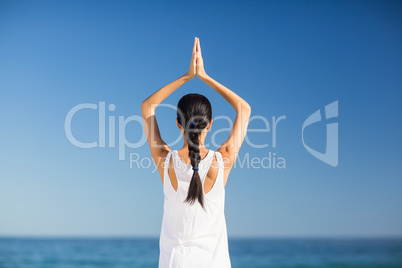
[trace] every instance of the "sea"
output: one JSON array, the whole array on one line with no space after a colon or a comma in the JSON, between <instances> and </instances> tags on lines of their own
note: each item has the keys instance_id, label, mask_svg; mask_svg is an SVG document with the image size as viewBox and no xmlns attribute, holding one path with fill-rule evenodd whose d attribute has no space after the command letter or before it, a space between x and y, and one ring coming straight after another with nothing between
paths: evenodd
<instances>
[{"instance_id":1,"label":"sea","mask_svg":"<svg viewBox=\"0 0 402 268\"><path fill-rule=\"evenodd\" d=\"M229 242L229 252L233 268L255 268L259 267L298 268L332 267L337 268L391 268L402 267L402 239L362 239L351 239L337 238L331 239L317 238L313 239L267 238L231 238ZM119 267L123 268L142 267L158 267L159 247L159 238L40 238L2 237L0 241L0 268L66 268Z\"/></svg>"}]
</instances>

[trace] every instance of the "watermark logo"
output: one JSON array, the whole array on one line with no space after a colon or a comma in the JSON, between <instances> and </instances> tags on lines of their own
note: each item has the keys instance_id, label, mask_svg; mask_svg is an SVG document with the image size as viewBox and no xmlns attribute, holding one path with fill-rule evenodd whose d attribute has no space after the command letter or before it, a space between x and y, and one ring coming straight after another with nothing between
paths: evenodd
<instances>
[{"instance_id":1,"label":"watermark logo","mask_svg":"<svg viewBox=\"0 0 402 268\"><path fill-rule=\"evenodd\" d=\"M70 109L65 117L64 128L66 137L71 144L79 148L87 149L94 148L113 148L117 147L118 151L118 157L120 161L126 160L127 148L136 149L148 144L144 131L135 135L137 141L133 142L126 139L126 127L129 125L138 125L143 129L148 129L147 121L138 115L132 115L127 117L113 115L117 107L113 104L106 105L105 101L97 104L93 103L82 103L75 106ZM278 124L287 120L285 115L277 117L273 115L271 119L260 115L254 115L249 118L248 124L254 121L260 121L263 127L257 128L248 127L243 141L252 148L264 150L264 155L259 157L251 157L248 152L243 158L237 155L235 166L250 168L282 169L286 169L286 158L274 152L277 146L277 138ZM329 122L326 126L326 149L324 154L315 150L305 143L304 134L305 128L323 120L326 120L338 117L338 100L325 106L325 119L322 119L321 110L318 110L309 116L304 122L302 126L302 141L303 145L308 152L318 159L331 166L336 167L338 164L338 123ZM89 110L97 114L98 128L97 135L92 142L84 142L79 140L73 135L72 126L73 119L85 110ZM214 118L214 121L223 120L227 122L229 126L228 128L221 128L211 133L210 143L204 144L206 147L213 146L217 148L221 145L217 141L217 136L225 132L228 136L235 124L229 116L221 115ZM129 158L130 168L137 167L149 168L152 164L152 159L141 156L136 152L129 152L130 160ZM264 133L268 138L253 140L247 135L251 133ZM171 148L175 147L183 138L177 130L177 138L173 141L166 144ZM163 106L176 112L177 107L169 104L159 104L159 107ZM151 121L151 129L155 129L154 121ZM153 140L154 131L150 131L151 140ZM239 125L240 131L244 127Z\"/></svg>"},{"instance_id":2,"label":"watermark logo","mask_svg":"<svg viewBox=\"0 0 402 268\"><path fill-rule=\"evenodd\" d=\"M307 145L304 140L304 132L305 128L309 126L322 120L321 114L321 110L317 110L317 111L310 115L304 122L302 128L302 139L303 145L308 152L318 159L324 162L329 165L334 167L338 166L338 123L326 123L326 148L325 153L318 152ZM338 117L338 101L335 101L325 106L325 119L336 118Z\"/></svg>"}]
</instances>

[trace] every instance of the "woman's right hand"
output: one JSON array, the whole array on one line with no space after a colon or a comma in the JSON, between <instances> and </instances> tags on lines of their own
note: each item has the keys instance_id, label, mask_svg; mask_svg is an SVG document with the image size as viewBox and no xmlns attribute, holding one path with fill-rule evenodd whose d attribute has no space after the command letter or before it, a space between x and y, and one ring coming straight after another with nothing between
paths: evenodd
<instances>
[{"instance_id":1,"label":"woman's right hand","mask_svg":"<svg viewBox=\"0 0 402 268\"><path fill-rule=\"evenodd\" d=\"M203 59L202 57L200 43L199 38L197 38L197 42L196 57L196 72L197 76L201 79L206 77L207 75L204 68Z\"/></svg>"},{"instance_id":2,"label":"woman's right hand","mask_svg":"<svg viewBox=\"0 0 402 268\"><path fill-rule=\"evenodd\" d=\"M185 77L189 80L193 79L195 77L197 69L196 70L197 48L197 37L195 37L194 43L192 56L189 70L185 75Z\"/></svg>"}]
</instances>

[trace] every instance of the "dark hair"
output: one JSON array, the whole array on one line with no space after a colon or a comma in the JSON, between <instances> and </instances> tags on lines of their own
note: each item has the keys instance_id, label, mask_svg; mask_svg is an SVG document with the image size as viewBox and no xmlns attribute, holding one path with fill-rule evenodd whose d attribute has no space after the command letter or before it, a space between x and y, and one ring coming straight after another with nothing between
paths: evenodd
<instances>
[{"instance_id":1,"label":"dark hair","mask_svg":"<svg viewBox=\"0 0 402 268\"><path fill-rule=\"evenodd\" d=\"M183 127L185 136L188 144L189 156L193 168L197 168L201 160L199 146L199 135L212 119L212 108L210 102L205 96L195 93L191 93L183 96L179 101L177 107L177 119L180 125ZM204 204L202 185L201 179L198 171L194 170L189 187L187 197L184 201L193 204L197 199L203 208ZM191 124L193 121L197 125Z\"/></svg>"}]
</instances>

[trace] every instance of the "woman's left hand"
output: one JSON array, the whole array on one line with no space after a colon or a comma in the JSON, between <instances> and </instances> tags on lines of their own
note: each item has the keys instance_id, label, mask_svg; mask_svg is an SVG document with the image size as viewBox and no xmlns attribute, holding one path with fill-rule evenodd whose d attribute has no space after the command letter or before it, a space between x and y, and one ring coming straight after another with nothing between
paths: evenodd
<instances>
[{"instance_id":1,"label":"woman's left hand","mask_svg":"<svg viewBox=\"0 0 402 268\"><path fill-rule=\"evenodd\" d=\"M184 76L190 80L194 78L196 74L196 69L197 51L197 40L198 40L195 36L191 61L189 71Z\"/></svg>"}]
</instances>

